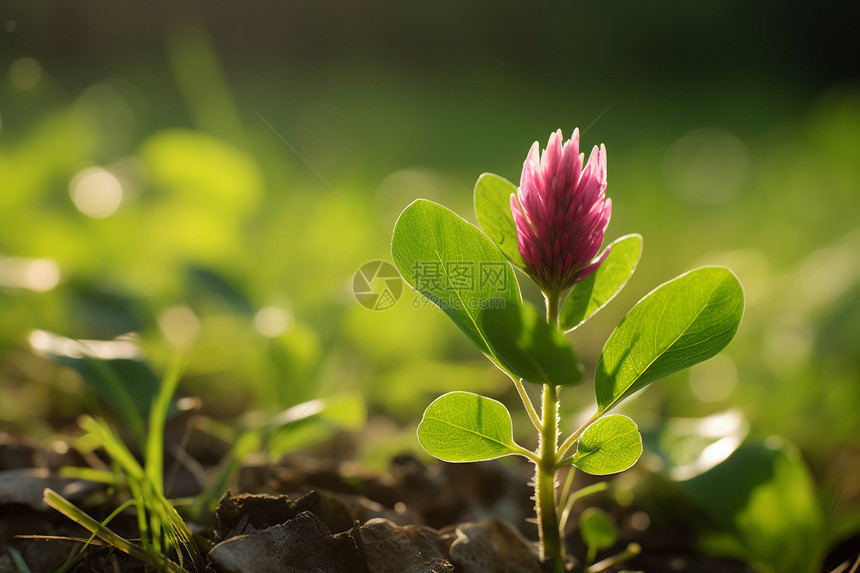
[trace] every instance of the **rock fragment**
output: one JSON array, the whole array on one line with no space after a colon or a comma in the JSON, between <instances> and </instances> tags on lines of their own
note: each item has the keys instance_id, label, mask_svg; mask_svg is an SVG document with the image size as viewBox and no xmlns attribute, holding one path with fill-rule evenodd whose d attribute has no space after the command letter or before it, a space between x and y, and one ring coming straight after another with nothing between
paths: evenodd
<instances>
[{"instance_id":1,"label":"rock fragment","mask_svg":"<svg viewBox=\"0 0 860 573\"><path fill-rule=\"evenodd\" d=\"M347 534L333 537L324 522L312 513L304 511L282 524L273 526L250 534L233 537L216 545L209 553L209 558L220 573L304 573L320 571L327 572L346 572L365 573L364 560L353 538Z\"/></svg>"},{"instance_id":2,"label":"rock fragment","mask_svg":"<svg viewBox=\"0 0 860 573\"><path fill-rule=\"evenodd\" d=\"M365 555L368 573L453 573L454 567L445 557L438 534L430 528L419 526L398 526L386 519L375 517L359 528L358 535L361 547Z\"/></svg>"},{"instance_id":3,"label":"rock fragment","mask_svg":"<svg viewBox=\"0 0 860 573\"><path fill-rule=\"evenodd\" d=\"M496 519L492 519L484 521L465 523L456 527L456 536L450 547L450 559L455 565L458 573L541 573L541 563L531 543L516 529L506 522Z\"/></svg>"}]
</instances>

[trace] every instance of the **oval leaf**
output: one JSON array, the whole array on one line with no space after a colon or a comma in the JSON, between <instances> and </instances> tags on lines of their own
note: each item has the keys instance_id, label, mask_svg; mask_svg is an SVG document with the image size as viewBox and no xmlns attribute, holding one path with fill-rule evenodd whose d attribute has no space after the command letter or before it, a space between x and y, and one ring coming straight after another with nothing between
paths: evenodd
<instances>
[{"instance_id":1,"label":"oval leaf","mask_svg":"<svg viewBox=\"0 0 860 573\"><path fill-rule=\"evenodd\" d=\"M606 512L596 507L587 507L580 515L580 528L581 536L587 547L592 548L597 551L608 549L616 543L618 538L618 532L615 526Z\"/></svg>"},{"instance_id":2,"label":"oval leaf","mask_svg":"<svg viewBox=\"0 0 860 573\"><path fill-rule=\"evenodd\" d=\"M511 263L526 273L526 263L521 254L518 247L517 231L510 205L510 197L517 192L517 187L509 181L497 175L490 173L483 173L476 182L474 199L477 219L482 229Z\"/></svg>"},{"instance_id":3,"label":"oval leaf","mask_svg":"<svg viewBox=\"0 0 860 573\"><path fill-rule=\"evenodd\" d=\"M582 367L570 343L558 329L551 326L545 320L533 307L526 305L510 305L504 308L488 310L481 315L482 329L493 352L502 365L518 377L533 383L560 385L571 385L580 382L583 377Z\"/></svg>"},{"instance_id":4,"label":"oval leaf","mask_svg":"<svg viewBox=\"0 0 860 573\"><path fill-rule=\"evenodd\" d=\"M405 208L395 224L392 241L392 258L404 280L444 311L481 351L493 357L481 327L480 316L487 309L520 304L519 288L512 268L490 239L478 229L445 207L427 200L417 200Z\"/></svg>"},{"instance_id":5,"label":"oval leaf","mask_svg":"<svg viewBox=\"0 0 860 573\"><path fill-rule=\"evenodd\" d=\"M726 346L734 336L742 318L744 303L743 289L734 274L725 267L703 267L684 274L660 286L637 303L609 337L598 360L595 377L595 389L599 413L607 412L622 400L655 380L714 356Z\"/></svg>"},{"instance_id":6,"label":"oval leaf","mask_svg":"<svg viewBox=\"0 0 860 573\"><path fill-rule=\"evenodd\" d=\"M633 420L623 415L610 415L596 421L587 428L580 439L577 451L572 460L573 465L586 472L595 475L605 475L623 471L635 464L642 452L642 440L637 426Z\"/></svg>"},{"instance_id":7,"label":"oval leaf","mask_svg":"<svg viewBox=\"0 0 860 573\"><path fill-rule=\"evenodd\" d=\"M419 442L428 453L441 460L449 462L470 462L487 460L523 452L523 448L515 443L512 436L512 423L510 415L504 405L493 399L467 392L452 392L441 396L429 405L417 430Z\"/></svg>"},{"instance_id":8,"label":"oval leaf","mask_svg":"<svg viewBox=\"0 0 860 573\"><path fill-rule=\"evenodd\" d=\"M626 284L638 265L642 250L642 237L637 234L622 236L608 246L609 254L596 271L574 286L564 303L561 311L560 324L564 332L575 329L611 301Z\"/></svg>"}]
</instances>

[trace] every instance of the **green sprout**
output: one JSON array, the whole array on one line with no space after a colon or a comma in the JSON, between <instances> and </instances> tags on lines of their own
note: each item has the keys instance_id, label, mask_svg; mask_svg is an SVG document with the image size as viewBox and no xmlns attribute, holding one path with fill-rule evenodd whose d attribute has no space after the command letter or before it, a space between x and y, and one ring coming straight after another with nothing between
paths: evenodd
<instances>
[{"instance_id":1,"label":"green sprout","mask_svg":"<svg viewBox=\"0 0 860 573\"><path fill-rule=\"evenodd\" d=\"M149 564L157 570L170 572L205 571L203 555L186 523L177 510L174 503L165 496L163 458L164 429L173 396L184 368L184 360L176 359L168 370L152 400L148 418L147 431L143 440L143 463L139 462L115 430L106 422L84 415L80 423L87 436L96 446L104 449L113 464L114 472L86 472L87 468L64 468L63 475L92 478L126 488L130 498L101 523L51 489L45 489L44 500L48 505L91 532L92 536L83 545L81 552L96 538L137 559ZM127 507L134 507L141 537L138 545L108 529L108 522ZM88 356L88 363L101 365L104 372L110 367Z\"/></svg>"}]
</instances>

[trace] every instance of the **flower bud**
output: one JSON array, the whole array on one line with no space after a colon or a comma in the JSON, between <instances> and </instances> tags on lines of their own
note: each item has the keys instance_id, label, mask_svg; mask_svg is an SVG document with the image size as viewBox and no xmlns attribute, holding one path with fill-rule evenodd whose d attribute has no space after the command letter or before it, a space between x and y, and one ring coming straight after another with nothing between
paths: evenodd
<instances>
[{"instance_id":1,"label":"flower bud","mask_svg":"<svg viewBox=\"0 0 860 573\"><path fill-rule=\"evenodd\" d=\"M598 256L611 215L611 199L606 198L606 152L604 146L593 148L587 163L579 150L579 129L564 143L561 129L550 135L547 147L540 156L538 141L533 144L524 163L520 184L517 193L511 195L511 206L517 230L519 250L527 264L528 273L545 292L562 292L593 273L609 253L607 248Z\"/></svg>"}]
</instances>

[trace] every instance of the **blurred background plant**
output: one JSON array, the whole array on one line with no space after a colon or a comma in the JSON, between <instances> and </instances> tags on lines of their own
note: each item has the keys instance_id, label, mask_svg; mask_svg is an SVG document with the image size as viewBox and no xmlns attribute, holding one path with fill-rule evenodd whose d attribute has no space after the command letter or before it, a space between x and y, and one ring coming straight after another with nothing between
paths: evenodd
<instances>
[{"instance_id":1,"label":"blurred background plant","mask_svg":"<svg viewBox=\"0 0 860 573\"><path fill-rule=\"evenodd\" d=\"M611 329L635 301L656 285L697 264L727 264L746 288L747 311L738 337L721 356L656 385L628 408L659 445L643 466L670 475L672 467L698 468L674 475L679 481L698 479L745 441L774 453L777 466L797 459L815 492L804 524L828 532L819 554L857 528L860 505L860 346L860 88L856 6L746 3L553 3L525 10L520 3L352 4L342 2L218 4L120 4L99 2L6 2L0 15L0 431L50 441L90 408L82 376L43 357L58 336L112 344L100 358L129 358L114 343L126 341L161 372L178 349L190 356L178 396L199 396L201 413L231 421L252 410L266 417L319 397L348 405L345 425L362 432L357 457L382 469L392 454L419 449L413 433L424 405L441 392L465 389L517 400L504 378L469 349L442 315L407 291L392 309L374 312L357 303L352 291L354 272L370 260L389 260L389 238L397 212L418 196L442 202L472 220L472 188L480 172L493 171L516 181L528 146L558 128L583 127L583 144L607 143L613 215L607 238L638 231L646 238L643 260L629 286L575 341L589 371ZM713 435L690 423L680 432L672 420L725 414L734 416ZM583 389L579 407L562 414L574 419L593 400ZM730 440L701 460L703 448L728 436ZM742 538L742 527L714 518ZM228 432L260 425L246 419ZM313 429L307 440L330 436Z\"/></svg>"}]
</instances>

